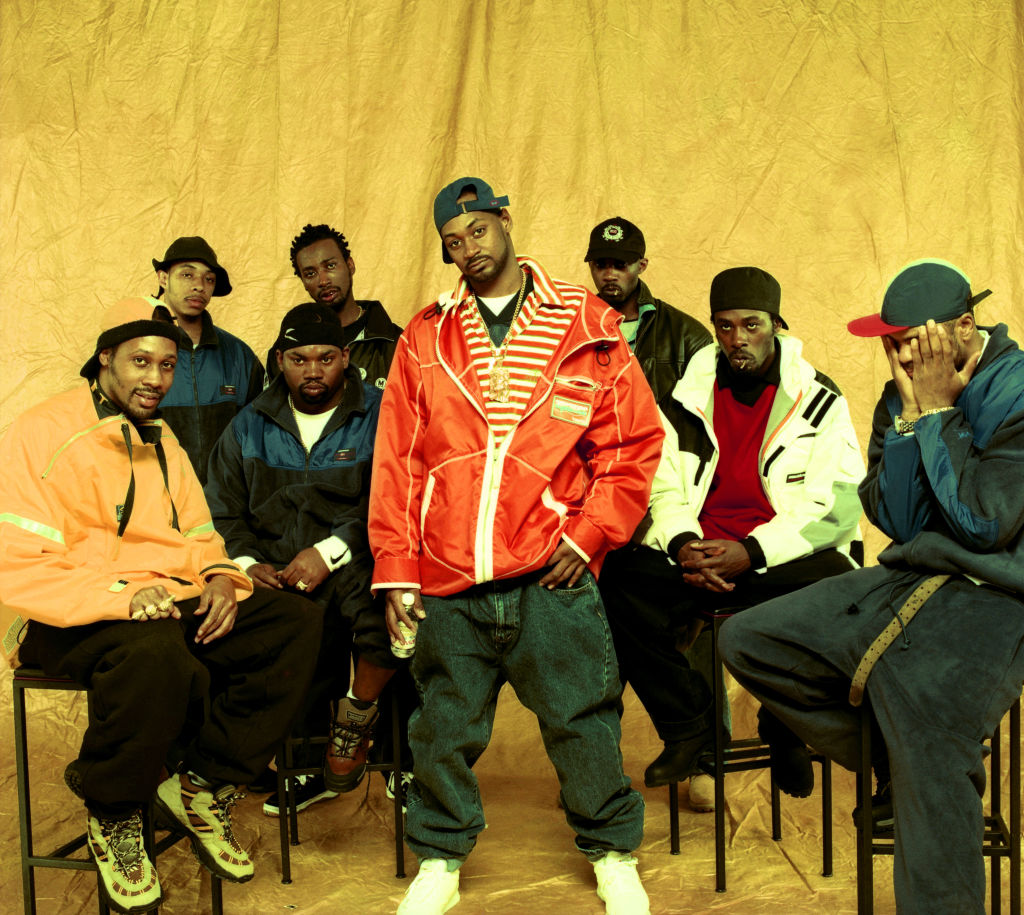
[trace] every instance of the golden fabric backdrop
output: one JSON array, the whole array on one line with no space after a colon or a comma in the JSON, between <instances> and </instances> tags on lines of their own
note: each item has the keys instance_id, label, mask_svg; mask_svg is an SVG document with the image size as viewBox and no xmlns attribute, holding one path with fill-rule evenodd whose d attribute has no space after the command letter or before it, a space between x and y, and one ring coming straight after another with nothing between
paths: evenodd
<instances>
[{"instance_id":1,"label":"golden fabric backdrop","mask_svg":"<svg viewBox=\"0 0 1024 915\"><path fill-rule=\"evenodd\" d=\"M871 410L888 370L878 344L849 337L846 320L877 309L886 282L903 263L922 256L945 257L995 293L979 310L982 323L1005 319L1016 337L1024 327L1017 298L1024 284L1022 176L1024 85L1024 4L1019 0L828 0L793 2L594 0L431 2L424 0L119 0L2 0L0 15L0 430L29 405L72 384L94 344L99 313L123 295L156 293L151 263L176 236L201 234L230 273L235 291L210 305L215 320L264 354L286 309L307 298L288 261L288 244L304 223L328 222L345 232L352 246L357 297L381 299L400 324L455 280L455 269L442 264L430 209L435 191L460 174L479 175L510 196L517 249L535 256L557 277L590 283L582 258L591 226L619 214L640 225L647 240L653 293L706 321L708 283L719 269L742 264L765 266L783 285L783 313L812 361L845 389L865 445ZM642 709L629 704L627 765L635 779L656 749ZM4 740L4 848L16 857L12 768ZM563 895L595 910L596 898L573 877ZM526 741L528 765L545 767L533 729ZM834 910L850 911L852 877ZM530 881L506 860L509 885ZM661 898L655 911L701 910L680 902L678 910ZM680 887L711 884L679 873ZM704 818L695 828L705 842L711 824ZM664 813L663 791L648 797ZM257 866L272 869L269 851Z\"/></svg>"}]
</instances>

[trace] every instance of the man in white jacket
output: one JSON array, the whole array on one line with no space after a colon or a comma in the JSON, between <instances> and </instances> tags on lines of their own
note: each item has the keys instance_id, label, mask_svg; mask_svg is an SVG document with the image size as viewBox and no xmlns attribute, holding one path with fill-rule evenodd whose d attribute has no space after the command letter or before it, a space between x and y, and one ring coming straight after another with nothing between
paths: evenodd
<instances>
[{"instance_id":1,"label":"man in white jacket","mask_svg":"<svg viewBox=\"0 0 1024 915\"><path fill-rule=\"evenodd\" d=\"M716 341L696 353L663 408L671 426L651 498L650 520L641 544L611 554L601 578L621 669L645 707L666 747L644 772L648 787L681 780L699 771L701 757L711 750L714 726L711 691L705 678L690 666L681 650L699 633L701 612L726 609L737 611L854 567L860 557L858 485L865 471L846 402L834 383L802 358L800 341L778 332L788 327L780 315L781 286L770 274L756 267L737 267L720 272L711 284L710 309ZM804 797L814 786L807 749L775 720L761 713L761 736L773 738L773 774L790 793Z\"/></svg>"}]
</instances>

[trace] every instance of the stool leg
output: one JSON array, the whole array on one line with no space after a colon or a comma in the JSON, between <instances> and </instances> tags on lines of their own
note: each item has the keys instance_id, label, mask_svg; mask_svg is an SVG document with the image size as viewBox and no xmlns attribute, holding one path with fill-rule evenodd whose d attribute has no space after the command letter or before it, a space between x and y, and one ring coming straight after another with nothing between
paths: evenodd
<instances>
[{"instance_id":1,"label":"stool leg","mask_svg":"<svg viewBox=\"0 0 1024 915\"><path fill-rule=\"evenodd\" d=\"M392 769L394 792L395 842L396 879L405 878L404 857L404 817L402 801L402 748L399 698L397 685L392 685L391 694L391 706L393 761Z\"/></svg>"},{"instance_id":2,"label":"stool leg","mask_svg":"<svg viewBox=\"0 0 1024 915\"><path fill-rule=\"evenodd\" d=\"M871 712L865 705L861 710L861 764L860 771L857 775L857 801L860 811L857 827L857 889L858 915L873 915L873 830L871 810L872 784L871 745Z\"/></svg>"},{"instance_id":3,"label":"stool leg","mask_svg":"<svg viewBox=\"0 0 1024 915\"><path fill-rule=\"evenodd\" d=\"M772 839L775 841L781 841L782 836L781 831L781 804L780 789L772 778L771 783L770 797L771 799L771 813Z\"/></svg>"},{"instance_id":4,"label":"stool leg","mask_svg":"<svg viewBox=\"0 0 1024 915\"><path fill-rule=\"evenodd\" d=\"M997 724L992 737L991 744L989 789L990 793L990 810L993 821L993 831L1001 831L1002 816L1001 805L1001 727ZM1001 915L1001 856L997 854L989 854L990 867L991 915Z\"/></svg>"},{"instance_id":5,"label":"stool leg","mask_svg":"<svg viewBox=\"0 0 1024 915\"><path fill-rule=\"evenodd\" d=\"M14 729L20 832L22 881L24 909L25 915L36 915L35 896L34 871L28 860L33 855L32 838L30 789L28 771L28 756L26 734L25 691L16 680L13 684Z\"/></svg>"},{"instance_id":6,"label":"stool leg","mask_svg":"<svg viewBox=\"0 0 1024 915\"><path fill-rule=\"evenodd\" d=\"M1021 811L1020 807L1021 789L1021 766L1020 762L1021 740L1021 702L1019 697L1011 709L1009 727L1010 744L1009 749L1009 802L1010 860L1009 864L1010 878L1010 907L1011 915L1021 915Z\"/></svg>"},{"instance_id":7,"label":"stool leg","mask_svg":"<svg viewBox=\"0 0 1024 915\"><path fill-rule=\"evenodd\" d=\"M679 840L679 820L678 797L678 782L671 782L668 787L669 792L670 834L670 853L673 855L680 855Z\"/></svg>"},{"instance_id":8,"label":"stool leg","mask_svg":"<svg viewBox=\"0 0 1024 915\"><path fill-rule=\"evenodd\" d=\"M277 753L277 778L278 812L280 843L282 884L291 884L290 856L289 811L286 784L284 773L290 764L290 753L289 738L286 737L279 746Z\"/></svg>"},{"instance_id":9,"label":"stool leg","mask_svg":"<svg viewBox=\"0 0 1024 915\"><path fill-rule=\"evenodd\" d=\"M823 866L822 877L833 877L833 830L832 819L833 815L832 804L832 770L831 759L823 758L821 764L822 786L822 830Z\"/></svg>"},{"instance_id":10,"label":"stool leg","mask_svg":"<svg viewBox=\"0 0 1024 915\"><path fill-rule=\"evenodd\" d=\"M211 875L211 901L212 915L223 915L222 886L222 881L220 877Z\"/></svg>"},{"instance_id":11,"label":"stool leg","mask_svg":"<svg viewBox=\"0 0 1024 915\"><path fill-rule=\"evenodd\" d=\"M725 845L725 800L724 795L725 757L725 745L726 739L722 712L723 706L724 687L722 666L718 655L717 644L720 621L716 615L712 625L712 644L711 649L712 659L714 738L715 824L716 893L726 893Z\"/></svg>"}]
</instances>

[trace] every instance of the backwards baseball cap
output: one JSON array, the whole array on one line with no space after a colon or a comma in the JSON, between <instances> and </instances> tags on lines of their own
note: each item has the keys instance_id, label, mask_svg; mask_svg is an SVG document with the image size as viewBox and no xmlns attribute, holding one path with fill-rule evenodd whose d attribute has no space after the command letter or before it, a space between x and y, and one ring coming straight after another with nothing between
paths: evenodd
<instances>
[{"instance_id":1,"label":"backwards baseball cap","mask_svg":"<svg viewBox=\"0 0 1024 915\"><path fill-rule=\"evenodd\" d=\"M439 234L445 224L456 216L475 211L498 211L509 205L509 197L496 195L490 185L481 179L473 177L464 177L452 182L442 189L435 198L433 209L435 227ZM466 191L474 191L477 196L477 200L468 200L458 203L458 198ZM442 255L444 263L453 263L451 258L442 242Z\"/></svg>"},{"instance_id":2,"label":"backwards baseball cap","mask_svg":"<svg viewBox=\"0 0 1024 915\"><path fill-rule=\"evenodd\" d=\"M939 323L957 318L990 294L990 289L972 296L969 277L951 263L937 259L922 259L907 265L890 282L885 293L880 314L872 314L848 322L848 329L852 334L863 337L877 337L923 325L930 319Z\"/></svg>"},{"instance_id":3,"label":"backwards baseball cap","mask_svg":"<svg viewBox=\"0 0 1024 915\"><path fill-rule=\"evenodd\" d=\"M216 283L212 296L224 296L229 294L232 290L227 271L219 265L215 252L201 236L179 237L168 248L162 260L152 259L153 269L166 271L175 263L191 260L199 260L207 264L216 273ZM163 286L159 290L163 293Z\"/></svg>"},{"instance_id":4,"label":"backwards baseball cap","mask_svg":"<svg viewBox=\"0 0 1024 915\"><path fill-rule=\"evenodd\" d=\"M342 327L338 315L333 309L318 303L305 303L291 309L283 318L278 336L274 344L274 349L284 352L290 349L311 345L326 345L345 349L358 331L358 322L350 325L351 331Z\"/></svg>"},{"instance_id":5,"label":"backwards baseball cap","mask_svg":"<svg viewBox=\"0 0 1024 915\"><path fill-rule=\"evenodd\" d=\"M788 330L788 325L780 314L781 288L776 279L763 269L751 266L728 268L716 275L712 281L710 292L710 309L712 320L716 312L725 310L744 309L763 311L769 313L780 322L782 327Z\"/></svg>"},{"instance_id":6,"label":"backwards baseball cap","mask_svg":"<svg viewBox=\"0 0 1024 915\"><path fill-rule=\"evenodd\" d=\"M604 259L613 259L632 264L645 256L645 240L642 232L636 225L620 217L613 217L598 224L591 232L585 261L589 262Z\"/></svg>"},{"instance_id":7,"label":"backwards baseball cap","mask_svg":"<svg viewBox=\"0 0 1024 915\"><path fill-rule=\"evenodd\" d=\"M98 375L100 366L99 353L132 339L150 336L162 336L172 340L178 348L184 345L184 336L177 326L172 323L168 310L162 305L154 306L153 301L138 297L132 297L121 300L107 310L101 318L100 331L93 354L79 372L82 377L92 379Z\"/></svg>"}]
</instances>

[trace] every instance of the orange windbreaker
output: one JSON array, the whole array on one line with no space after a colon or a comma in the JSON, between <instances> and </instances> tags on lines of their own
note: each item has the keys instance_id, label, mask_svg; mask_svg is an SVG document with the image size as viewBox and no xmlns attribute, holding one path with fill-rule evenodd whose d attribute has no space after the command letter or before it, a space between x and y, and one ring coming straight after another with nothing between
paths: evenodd
<instances>
[{"instance_id":1,"label":"orange windbreaker","mask_svg":"<svg viewBox=\"0 0 1024 915\"><path fill-rule=\"evenodd\" d=\"M136 428L122 414L99 420L87 383L29 409L14 422L0 443L0 596L5 655L14 657L25 619L65 628L105 620L128 620L131 596L143 588L161 584L178 600L199 596L207 576L226 573L234 582L238 599L252 591L250 580L226 555L222 539L214 529L204 496L187 456L164 425L161 438L167 465L166 487L155 445L143 443ZM127 524L119 539L118 528L134 473L135 488ZM126 429L132 442L131 455L125 440Z\"/></svg>"},{"instance_id":2,"label":"orange windbreaker","mask_svg":"<svg viewBox=\"0 0 1024 915\"><path fill-rule=\"evenodd\" d=\"M619 315L581 287L551 279L534 260L518 258L533 274L535 297L566 312L569 327L539 374L523 416L499 444L488 424L483 397L457 313L472 293L463 278L453 293L413 318L400 338L382 402L371 482L369 533L375 562L373 588L416 586L429 595L451 595L480 582L511 577L540 569L564 537L585 559L596 576L607 551L627 542L644 516L664 436L655 402L640 368L618 329Z\"/></svg>"}]
</instances>

